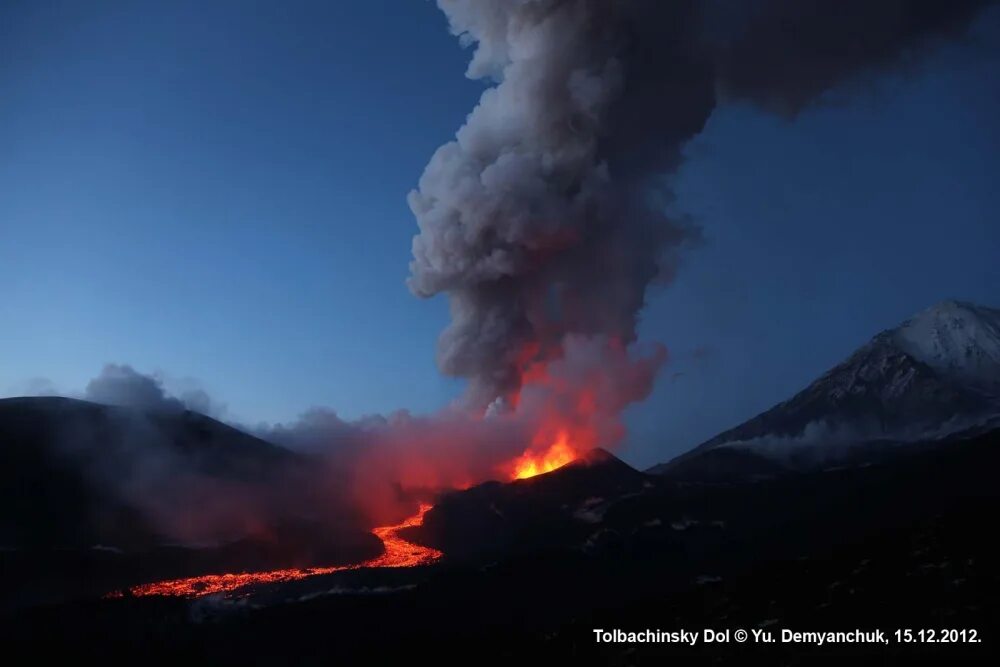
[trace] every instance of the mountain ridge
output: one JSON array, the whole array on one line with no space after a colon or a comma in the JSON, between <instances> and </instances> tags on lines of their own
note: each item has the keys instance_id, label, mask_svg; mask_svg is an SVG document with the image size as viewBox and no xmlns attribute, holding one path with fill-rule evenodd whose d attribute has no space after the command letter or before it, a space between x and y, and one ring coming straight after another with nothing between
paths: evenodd
<instances>
[{"instance_id":1,"label":"mountain ridge","mask_svg":"<svg viewBox=\"0 0 1000 667\"><path fill-rule=\"evenodd\" d=\"M934 305L892 328L881 332L792 397L733 428L728 429L674 459L648 469L649 473L662 474L712 449L723 447L743 449L749 454L777 460L790 453L830 454L834 448L858 445L866 441L911 441L932 439L963 431L1000 415L1000 310L949 299Z\"/></svg>"},{"instance_id":2,"label":"mountain ridge","mask_svg":"<svg viewBox=\"0 0 1000 667\"><path fill-rule=\"evenodd\" d=\"M196 412L156 412L61 397L18 397L0 399L0 521L5 546L48 545L63 547L80 544L125 544L137 539L146 544L160 532L140 506L170 511L170 505L188 489L203 496L208 492L200 480L219 479L222 483L249 489L266 484L274 473L297 466L298 455ZM173 477L179 479L174 498L168 492Z\"/></svg>"}]
</instances>

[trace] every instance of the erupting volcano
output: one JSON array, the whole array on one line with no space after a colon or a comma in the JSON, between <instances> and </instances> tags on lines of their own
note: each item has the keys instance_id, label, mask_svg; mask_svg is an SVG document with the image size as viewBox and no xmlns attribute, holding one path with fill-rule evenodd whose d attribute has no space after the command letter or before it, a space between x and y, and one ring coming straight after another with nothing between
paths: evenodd
<instances>
[{"instance_id":1,"label":"erupting volcano","mask_svg":"<svg viewBox=\"0 0 1000 667\"><path fill-rule=\"evenodd\" d=\"M200 597L213 594L232 593L250 586L281 583L343 571L367 568L398 568L428 565L440 560L444 554L436 549L419 545L402 538L399 533L406 528L422 526L425 514L434 506L421 502L418 512L397 524L373 528L371 532L383 542L384 552L379 556L357 564L306 568L290 568L253 572L210 574L141 584L128 589L128 593L136 597L153 596ZM555 470L573 461L578 455L569 442L569 433L561 429L552 445L540 453L526 452L508 465L510 480L524 479ZM125 593L118 590L107 597L123 597Z\"/></svg>"},{"instance_id":2,"label":"erupting volcano","mask_svg":"<svg viewBox=\"0 0 1000 667\"><path fill-rule=\"evenodd\" d=\"M522 479L551 471L563 466L596 447L615 447L626 434L621 415L626 406L645 397L651 389L656 373L665 361L666 353L662 346L652 345L646 355L631 350L616 337L567 336L552 359L532 359L519 368L520 386L503 398L503 402L513 419L526 425L525 433L526 447L519 455L499 466L498 473L509 480Z\"/></svg>"},{"instance_id":3,"label":"erupting volcano","mask_svg":"<svg viewBox=\"0 0 1000 667\"><path fill-rule=\"evenodd\" d=\"M306 568L290 568L251 572L211 574L154 582L130 587L127 592L134 596L169 596L193 598L222 593L232 593L250 586L290 582L310 577L366 568L401 568L428 565L439 561L444 555L441 551L413 543L399 536L403 529L422 526L426 513L434 507L428 503L421 503L417 513L396 524L372 528L372 533L382 541L384 550L380 556L357 564ZM511 481L529 478L555 470L575 460L578 454L566 429L560 428L550 446L537 450L529 450L504 467ZM125 591L115 591L107 597L124 597Z\"/></svg>"}]
</instances>

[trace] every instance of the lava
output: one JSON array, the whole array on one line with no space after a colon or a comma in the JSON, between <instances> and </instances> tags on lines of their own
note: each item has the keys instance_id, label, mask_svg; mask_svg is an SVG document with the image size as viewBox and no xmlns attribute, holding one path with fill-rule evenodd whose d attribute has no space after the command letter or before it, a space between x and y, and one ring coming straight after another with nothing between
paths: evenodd
<instances>
[{"instance_id":1,"label":"lava","mask_svg":"<svg viewBox=\"0 0 1000 667\"><path fill-rule=\"evenodd\" d=\"M598 404L598 397L602 388L600 375L577 382L568 382L559 372L553 373L551 364L535 363L526 370L528 382L512 403L523 406L529 402L536 419L530 441L520 455L493 468L493 473L507 480L521 480L553 471L571 462L603 439L617 440L617 429L609 431ZM276 569L266 571L210 574L137 585L126 591L135 596L164 596L195 597L236 591L252 585L281 583L348 570L367 568L400 568L430 564L442 558L442 552L411 543L399 535L403 529L422 525L430 504L421 504L417 513L398 524L376 527L371 532L383 542L384 549L381 555L360 563L325 567ZM480 476L452 474L446 486L455 490L472 484L455 484L456 480L468 477L475 479ZM409 467L408 472L427 470L429 465L425 462ZM127 592L117 592L110 597L122 596ZM617 420L611 420L611 426L618 428Z\"/></svg>"},{"instance_id":2,"label":"lava","mask_svg":"<svg viewBox=\"0 0 1000 667\"><path fill-rule=\"evenodd\" d=\"M577 453L570 443L568 433L564 430L560 430L554 442L546 449L540 453L526 452L516 459L511 465L511 478L515 480L528 478L552 471L565 465L577 458Z\"/></svg>"},{"instance_id":3,"label":"lava","mask_svg":"<svg viewBox=\"0 0 1000 667\"><path fill-rule=\"evenodd\" d=\"M403 529L422 525L425 514L433 507L429 504L421 504L417 513L398 524L373 528L372 532L383 542L384 551L380 556L357 564L325 567L280 569L267 571L217 574L212 574L150 583L131 587L128 592L135 596L164 596L197 597L214 594L231 592L252 585L280 583L343 571L366 568L411 567L430 564L440 559L444 555L440 551L412 543L400 537L399 532ZM107 597L122 597L122 592L116 592Z\"/></svg>"},{"instance_id":4,"label":"lava","mask_svg":"<svg viewBox=\"0 0 1000 667\"><path fill-rule=\"evenodd\" d=\"M130 588L129 592L135 596L163 596L196 597L233 591L250 585L254 585L285 582L354 568L358 565L311 568L294 568L257 572L213 574L143 584Z\"/></svg>"},{"instance_id":5,"label":"lava","mask_svg":"<svg viewBox=\"0 0 1000 667\"><path fill-rule=\"evenodd\" d=\"M561 345L543 352L538 344L526 345L517 360L521 384L503 399L504 404L512 407L512 418L528 424L529 439L520 455L499 465L495 471L507 480L519 480L550 472L567 464L596 447L612 447L624 438L625 429L620 417L625 407L647 395L651 388L656 371L665 359L665 350L656 348L646 357L630 355L628 348L618 337L593 338L567 337Z\"/></svg>"},{"instance_id":6,"label":"lava","mask_svg":"<svg viewBox=\"0 0 1000 667\"><path fill-rule=\"evenodd\" d=\"M425 514L433 507L429 504L421 504L418 513L395 525L375 528L372 532L383 542L384 550L382 555L361 564L355 567L381 568L386 567L413 567L432 563L440 559L444 555L441 551L415 544L406 540L399 536L399 532L404 528L422 526Z\"/></svg>"}]
</instances>

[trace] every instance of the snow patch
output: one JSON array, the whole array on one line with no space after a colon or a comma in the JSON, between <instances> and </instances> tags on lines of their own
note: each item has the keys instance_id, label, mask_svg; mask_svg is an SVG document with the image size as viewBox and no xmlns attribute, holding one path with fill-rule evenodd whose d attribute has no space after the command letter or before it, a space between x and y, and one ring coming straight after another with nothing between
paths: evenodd
<instances>
[{"instance_id":1,"label":"snow patch","mask_svg":"<svg viewBox=\"0 0 1000 667\"><path fill-rule=\"evenodd\" d=\"M696 520L690 519L686 517L677 521L671 522L671 528L678 531L683 531L695 526L697 526L700 522Z\"/></svg>"},{"instance_id":2,"label":"snow patch","mask_svg":"<svg viewBox=\"0 0 1000 667\"><path fill-rule=\"evenodd\" d=\"M579 509L572 515L577 519L589 523L598 523L602 521L607 507L600 507L600 504L604 502L604 499L599 497L590 497L583 501Z\"/></svg>"},{"instance_id":3,"label":"snow patch","mask_svg":"<svg viewBox=\"0 0 1000 667\"><path fill-rule=\"evenodd\" d=\"M946 376L985 388L1000 388L1000 310L993 309L957 301L945 301L929 308L904 323L894 331L893 336L898 346L913 357Z\"/></svg>"}]
</instances>

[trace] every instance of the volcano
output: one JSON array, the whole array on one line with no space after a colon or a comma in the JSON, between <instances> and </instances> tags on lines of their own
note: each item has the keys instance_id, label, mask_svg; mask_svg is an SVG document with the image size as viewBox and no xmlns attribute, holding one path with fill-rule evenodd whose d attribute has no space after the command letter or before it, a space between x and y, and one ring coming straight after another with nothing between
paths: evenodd
<instances>
[{"instance_id":1,"label":"volcano","mask_svg":"<svg viewBox=\"0 0 1000 667\"><path fill-rule=\"evenodd\" d=\"M209 574L159 581L132 586L125 592L115 591L109 596L175 596L192 598L215 594L236 594L256 586L279 584L351 570L413 567L433 564L443 558L445 550L451 551L453 560L492 551L509 552L543 546L532 533L555 535L547 530L567 518L564 508L578 506L572 518L597 517L617 500L634 494L647 485L643 475L603 449L594 449L549 472L529 475L522 471L510 483L489 482L467 490L447 494L437 507L422 502L417 513L397 524L373 528L372 532L383 544L383 554L355 564ZM496 516L505 519L498 526Z\"/></svg>"},{"instance_id":2,"label":"volcano","mask_svg":"<svg viewBox=\"0 0 1000 667\"><path fill-rule=\"evenodd\" d=\"M485 557L491 554L525 553L555 544L584 541L591 532L591 525L615 504L642 491L648 484L646 476L603 449L592 449L573 461L550 472L508 483L490 482L444 495L426 517L421 527L409 529L405 534L411 538L439 549L455 560Z\"/></svg>"},{"instance_id":3,"label":"volcano","mask_svg":"<svg viewBox=\"0 0 1000 667\"><path fill-rule=\"evenodd\" d=\"M421 507L419 516L375 531L385 545L383 555L351 565L289 571L259 570L244 580L237 574L190 580L191 588L168 597L153 587L113 599L50 606L3 618L2 632L27 645L53 638L103 655L111 648L128 656L210 657L228 665L320 656L352 663L388 662L419 654L459 661L504 633L485 664L507 664L525 654L555 659L570 653L596 628L617 622L638 626L660 614L674 627L764 627L774 619L816 626L912 624L936 614L954 623L986 628L996 616L995 546L986 529L997 505L996 468L1000 431L969 438L952 438L928 447L908 447L899 457L869 465L781 475L768 480L697 484L637 471L604 450L593 450L561 468L526 479L486 483L442 495L433 509ZM658 656L693 657L675 646L642 647ZM600 665L629 647L608 647L609 654L588 652ZM233 593L223 599L203 599L206 592ZM405 567L424 564L428 554L434 568Z\"/></svg>"},{"instance_id":4,"label":"volcano","mask_svg":"<svg viewBox=\"0 0 1000 667\"><path fill-rule=\"evenodd\" d=\"M670 462L653 467L649 472L698 479L766 476L791 467L804 468L831 465L838 461L890 453L893 445L941 439L965 431L983 431L1000 421L1000 310L958 301L944 301L925 310L892 329L879 333L845 360L788 400L734 428L729 429Z\"/></svg>"}]
</instances>

